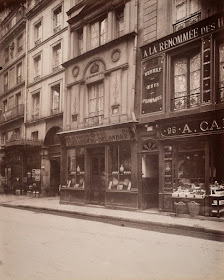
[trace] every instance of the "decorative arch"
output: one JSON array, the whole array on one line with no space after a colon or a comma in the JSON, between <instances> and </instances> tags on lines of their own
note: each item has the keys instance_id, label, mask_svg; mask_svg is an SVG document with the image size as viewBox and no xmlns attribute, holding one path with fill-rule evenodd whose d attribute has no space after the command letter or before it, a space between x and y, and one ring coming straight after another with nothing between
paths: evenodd
<instances>
[{"instance_id":1,"label":"decorative arch","mask_svg":"<svg viewBox=\"0 0 224 280\"><path fill-rule=\"evenodd\" d=\"M63 130L59 127L57 126L53 126L55 127L50 128L46 134L44 141L44 145L47 146L55 145L60 144L60 139L58 135L57 134L57 133L62 131Z\"/></svg>"},{"instance_id":2,"label":"decorative arch","mask_svg":"<svg viewBox=\"0 0 224 280\"><path fill-rule=\"evenodd\" d=\"M106 65L103 59L99 58L95 58L88 62L88 63L85 68L83 72L83 80L85 80L89 77L98 73L98 74L103 73L106 71Z\"/></svg>"}]
</instances>

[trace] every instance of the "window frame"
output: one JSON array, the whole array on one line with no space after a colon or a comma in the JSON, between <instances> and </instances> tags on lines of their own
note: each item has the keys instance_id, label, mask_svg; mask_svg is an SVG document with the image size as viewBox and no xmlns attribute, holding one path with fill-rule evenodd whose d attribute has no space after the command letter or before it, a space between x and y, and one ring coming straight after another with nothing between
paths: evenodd
<instances>
[{"instance_id":1,"label":"window frame","mask_svg":"<svg viewBox=\"0 0 224 280\"><path fill-rule=\"evenodd\" d=\"M42 53L40 53L36 54L33 58L34 68L34 81L36 81L41 78L42 72ZM38 64L37 61L39 61L39 69L37 72L37 68Z\"/></svg>"},{"instance_id":2,"label":"window frame","mask_svg":"<svg viewBox=\"0 0 224 280\"><path fill-rule=\"evenodd\" d=\"M170 90L171 88L170 95L170 106L169 110L173 113L182 112L187 110L191 110L200 108L202 105L202 92L203 86L202 88L203 79L202 50L202 46L198 44L197 45L197 46L192 49L189 48L193 46L192 45L190 46L184 50L183 49L174 51L173 52L170 56L171 59L170 64ZM174 78L175 80L174 71L174 64L175 58L187 58L187 91L186 95L182 96L179 97L182 98L186 98L187 107L182 109L174 109L174 100L176 99L175 94L175 83ZM191 94L190 90L190 85L191 81L190 76L190 59L195 56L197 55L198 53L200 57L200 91L198 95L198 105L196 106L191 106L190 103L190 98ZM196 94L192 94L193 95L197 94L195 93Z\"/></svg>"},{"instance_id":3,"label":"window frame","mask_svg":"<svg viewBox=\"0 0 224 280\"><path fill-rule=\"evenodd\" d=\"M104 82L102 81L97 81L99 82L89 84L87 87L88 91L88 118L102 116L104 113L104 102L105 92ZM96 100L95 111L93 112L90 111L90 101L92 100ZM94 98L90 99L90 94L94 92L90 92L90 89L93 89L93 87L97 88L96 94L96 98ZM100 102L100 98L102 98L102 109L100 110L101 107ZM102 86L102 91L100 90L100 86ZM100 95L100 92L104 93L102 94L104 95Z\"/></svg>"},{"instance_id":4,"label":"window frame","mask_svg":"<svg viewBox=\"0 0 224 280\"><path fill-rule=\"evenodd\" d=\"M52 44L52 68L53 72L55 72L61 69L62 59L62 54L63 56L62 49L62 41L58 41L60 42L56 42L53 46ZM60 48L59 48L58 49L60 49L59 59L58 63L57 64L54 62L56 57L57 57L56 54L57 52L57 47L58 47L60 46Z\"/></svg>"},{"instance_id":5,"label":"window frame","mask_svg":"<svg viewBox=\"0 0 224 280\"><path fill-rule=\"evenodd\" d=\"M50 87L51 93L51 115L53 115L57 114L61 112L61 94L62 88L60 80L59 82L55 83ZM57 87L59 86L59 97L58 106L56 107L54 107L54 92L58 92L57 91L53 89Z\"/></svg>"},{"instance_id":6,"label":"window frame","mask_svg":"<svg viewBox=\"0 0 224 280\"><path fill-rule=\"evenodd\" d=\"M224 36L220 36L216 38L215 38L214 42L215 42L214 46L215 50L215 86L215 91L214 89L215 95L215 103L218 104L224 104L224 71L223 72L223 82L222 80L223 86L223 96L221 99L220 96L220 92L219 94L220 89L221 89L219 85L220 83L220 62L219 57L220 59L219 48L220 44L223 44L223 50L224 48ZM224 68L224 60L222 63ZM223 102L222 100L223 98Z\"/></svg>"},{"instance_id":7,"label":"window frame","mask_svg":"<svg viewBox=\"0 0 224 280\"><path fill-rule=\"evenodd\" d=\"M58 32L62 29L63 19L63 6L61 2L60 4L55 7L52 11L53 27L53 33L57 33ZM60 21L58 25L57 21L57 15L60 14ZM60 10L60 11L58 14L57 11Z\"/></svg>"},{"instance_id":8,"label":"window frame","mask_svg":"<svg viewBox=\"0 0 224 280\"><path fill-rule=\"evenodd\" d=\"M32 116L33 120L41 118L40 117L40 107L41 109L40 102L40 91L39 91L32 93L32 114L33 112ZM36 101L34 100L38 98L39 100L38 104L39 104L37 112L36 111L36 107L38 106L36 106L34 101Z\"/></svg>"},{"instance_id":9,"label":"window frame","mask_svg":"<svg viewBox=\"0 0 224 280\"><path fill-rule=\"evenodd\" d=\"M42 18L40 19L36 22L34 24L34 44L35 46L40 44L42 42L43 30L43 22Z\"/></svg>"}]
</instances>

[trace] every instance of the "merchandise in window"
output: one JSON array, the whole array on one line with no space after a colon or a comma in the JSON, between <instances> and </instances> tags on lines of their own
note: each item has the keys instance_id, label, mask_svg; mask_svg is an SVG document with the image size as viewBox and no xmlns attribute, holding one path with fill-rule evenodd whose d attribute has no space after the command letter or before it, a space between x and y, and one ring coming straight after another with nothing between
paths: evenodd
<instances>
[{"instance_id":1,"label":"merchandise in window","mask_svg":"<svg viewBox=\"0 0 224 280\"><path fill-rule=\"evenodd\" d=\"M84 157L84 153L83 149L77 150L79 149L75 150L71 150L69 151L68 160L68 187L79 188L84 188L85 186L85 172Z\"/></svg>"},{"instance_id":2,"label":"merchandise in window","mask_svg":"<svg viewBox=\"0 0 224 280\"><path fill-rule=\"evenodd\" d=\"M201 62L200 53L196 53L198 54L194 54L181 57L176 57L173 62L174 86L174 96L172 100L172 110L174 111L197 107L200 105L200 100L201 68Z\"/></svg>"},{"instance_id":3,"label":"merchandise in window","mask_svg":"<svg viewBox=\"0 0 224 280\"><path fill-rule=\"evenodd\" d=\"M109 149L109 184L108 189L113 190L131 190L131 147L129 146L111 146Z\"/></svg>"}]
</instances>

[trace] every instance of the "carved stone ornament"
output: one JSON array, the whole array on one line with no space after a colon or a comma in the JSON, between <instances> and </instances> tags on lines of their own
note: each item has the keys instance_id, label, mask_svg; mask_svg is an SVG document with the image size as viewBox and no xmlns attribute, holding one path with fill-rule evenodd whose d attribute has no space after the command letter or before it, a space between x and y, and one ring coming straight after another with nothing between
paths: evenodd
<instances>
[{"instance_id":1,"label":"carved stone ornament","mask_svg":"<svg viewBox=\"0 0 224 280\"><path fill-rule=\"evenodd\" d=\"M90 73L93 74L99 72L99 63L98 65L95 61L93 65L90 69Z\"/></svg>"},{"instance_id":2,"label":"carved stone ornament","mask_svg":"<svg viewBox=\"0 0 224 280\"><path fill-rule=\"evenodd\" d=\"M120 58L120 53L122 52L118 49L114 49L116 50L113 50L111 57L111 58L113 62L117 62Z\"/></svg>"},{"instance_id":3,"label":"carved stone ornament","mask_svg":"<svg viewBox=\"0 0 224 280\"><path fill-rule=\"evenodd\" d=\"M72 75L75 77L77 77L79 73L79 66L74 66L72 70Z\"/></svg>"}]
</instances>

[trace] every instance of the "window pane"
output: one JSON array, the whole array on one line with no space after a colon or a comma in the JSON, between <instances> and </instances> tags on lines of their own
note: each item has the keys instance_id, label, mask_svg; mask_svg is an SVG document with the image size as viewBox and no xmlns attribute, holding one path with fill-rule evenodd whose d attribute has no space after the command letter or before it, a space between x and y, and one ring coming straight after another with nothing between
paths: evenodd
<instances>
[{"instance_id":1,"label":"window pane","mask_svg":"<svg viewBox=\"0 0 224 280\"><path fill-rule=\"evenodd\" d=\"M183 0L176 0L176 19L177 21L182 19L186 17L187 15L187 2Z\"/></svg>"},{"instance_id":2,"label":"window pane","mask_svg":"<svg viewBox=\"0 0 224 280\"><path fill-rule=\"evenodd\" d=\"M101 45L105 43L106 43L107 39L107 19L103 19L105 20L101 21L100 26L100 43Z\"/></svg>"},{"instance_id":3,"label":"window pane","mask_svg":"<svg viewBox=\"0 0 224 280\"><path fill-rule=\"evenodd\" d=\"M103 105L104 101L103 103L104 91L103 84L99 84L98 87L99 93L99 97L98 108L99 114L102 114L103 112Z\"/></svg>"},{"instance_id":4,"label":"window pane","mask_svg":"<svg viewBox=\"0 0 224 280\"><path fill-rule=\"evenodd\" d=\"M186 95L187 91L187 59L185 58L180 58L182 59L177 59L174 63L174 80L175 88L174 86L175 93L175 97L184 96Z\"/></svg>"},{"instance_id":5,"label":"window pane","mask_svg":"<svg viewBox=\"0 0 224 280\"><path fill-rule=\"evenodd\" d=\"M99 46L99 23L97 22L91 25L91 47L94 48L98 46Z\"/></svg>"}]
</instances>

